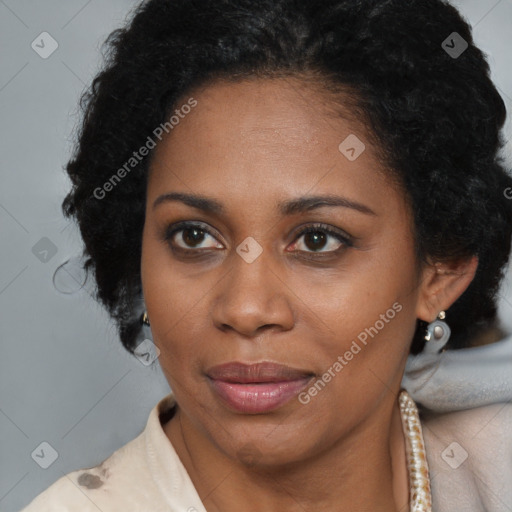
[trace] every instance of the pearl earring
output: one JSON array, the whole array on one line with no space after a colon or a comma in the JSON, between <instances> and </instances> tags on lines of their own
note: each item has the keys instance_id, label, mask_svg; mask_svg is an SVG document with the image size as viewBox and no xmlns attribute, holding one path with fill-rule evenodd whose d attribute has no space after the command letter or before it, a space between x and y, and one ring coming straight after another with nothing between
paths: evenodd
<instances>
[{"instance_id":1,"label":"pearl earring","mask_svg":"<svg viewBox=\"0 0 512 512\"><path fill-rule=\"evenodd\" d=\"M443 350L451 335L451 330L447 323L443 321L446 317L445 311L441 311L436 320L428 324L426 331L425 338L426 342L424 352L427 353L437 354Z\"/></svg>"}]
</instances>

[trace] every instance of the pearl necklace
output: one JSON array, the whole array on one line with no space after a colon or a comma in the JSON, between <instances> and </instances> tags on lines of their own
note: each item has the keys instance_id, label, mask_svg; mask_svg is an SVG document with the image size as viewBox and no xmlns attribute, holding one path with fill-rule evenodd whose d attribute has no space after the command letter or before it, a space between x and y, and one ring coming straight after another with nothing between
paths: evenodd
<instances>
[{"instance_id":1,"label":"pearl necklace","mask_svg":"<svg viewBox=\"0 0 512 512\"><path fill-rule=\"evenodd\" d=\"M406 440L406 454L409 478L410 500L410 512L432 512L432 502L429 475L429 471L422 431L418 410L414 401L406 391L402 390L399 396L399 403L403 429Z\"/></svg>"}]
</instances>

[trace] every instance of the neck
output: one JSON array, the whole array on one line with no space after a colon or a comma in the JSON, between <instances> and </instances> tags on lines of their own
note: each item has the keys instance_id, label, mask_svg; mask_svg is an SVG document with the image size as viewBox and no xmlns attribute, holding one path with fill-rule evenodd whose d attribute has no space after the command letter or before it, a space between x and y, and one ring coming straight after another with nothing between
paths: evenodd
<instances>
[{"instance_id":1,"label":"neck","mask_svg":"<svg viewBox=\"0 0 512 512\"><path fill-rule=\"evenodd\" d=\"M408 510L408 478L405 453L405 442L397 400L389 393L390 400L382 404L380 412L369 418L328 450L312 458L298 462L276 466L245 465L221 452L202 432L197 431L178 406L174 418L163 427L187 471L208 512L233 512L242 509L246 512L253 512L265 510L269 512L314 510L319 512L365 510L376 512L395 512L399 510Z\"/></svg>"}]
</instances>

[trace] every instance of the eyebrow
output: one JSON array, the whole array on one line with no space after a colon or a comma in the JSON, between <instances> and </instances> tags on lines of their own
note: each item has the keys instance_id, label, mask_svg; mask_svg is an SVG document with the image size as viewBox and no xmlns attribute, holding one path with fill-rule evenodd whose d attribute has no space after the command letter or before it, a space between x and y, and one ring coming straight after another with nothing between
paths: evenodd
<instances>
[{"instance_id":1,"label":"eyebrow","mask_svg":"<svg viewBox=\"0 0 512 512\"><path fill-rule=\"evenodd\" d=\"M290 200L279 202L277 205L278 210L282 216L289 216L295 214L304 212L323 207L340 207L349 208L370 215L377 215L372 209L365 205L341 196L333 195L317 195L315 196L305 196ZM164 194L158 197L153 204L153 209L162 204L168 202L179 201L189 206L203 211L208 213L220 215L226 213L226 209L222 203L214 199L195 194L174 192Z\"/></svg>"}]
</instances>

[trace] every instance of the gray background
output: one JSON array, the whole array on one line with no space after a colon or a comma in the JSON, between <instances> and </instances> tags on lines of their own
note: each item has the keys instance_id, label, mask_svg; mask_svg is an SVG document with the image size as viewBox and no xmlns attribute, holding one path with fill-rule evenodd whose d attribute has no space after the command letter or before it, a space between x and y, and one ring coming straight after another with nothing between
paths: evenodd
<instances>
[{"instance_id":1,"label":"gray background","mask_svg":"<svg viewBox=\"0 0 512 512\"><path fill-rule=\"evenodd\" d=\"M98 69L101 61L100 44L113 29L120 27L136 0L76 0L58 1L0 0L0 219L0 344L0 511L7 512L19 510L61 476L73 470L95 465L140 433L152 408L170 389L158 365L146 366L123 350L108 314L90 297L92 282L79 291L77 283L82 277L78 269L81 241L77 228L62 217L60 205L70 185L62 168L69 157L79 95ZM512 0L459 0L454 2L472 24L477 44L488 54L494 79L507 105L508 112L512 112ZM510 271L501 293L500 314L506 328L512 333L512 276ZM31 46L33 40L41 46L39 34L47 31L58 43L57 51L44 60ZM57 451L57 458L46 470L39 466L46 462L32 454L40 452L43 441ZM512 123L509 115L506 129L508 157L512 159ZM47 464L52 450L43 444ZM49 38L45 40L43 51L51 49ZM441 42L448 34L439 34Z\"/></svg>"}]
</instances>

